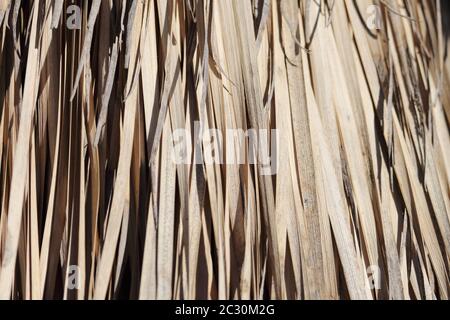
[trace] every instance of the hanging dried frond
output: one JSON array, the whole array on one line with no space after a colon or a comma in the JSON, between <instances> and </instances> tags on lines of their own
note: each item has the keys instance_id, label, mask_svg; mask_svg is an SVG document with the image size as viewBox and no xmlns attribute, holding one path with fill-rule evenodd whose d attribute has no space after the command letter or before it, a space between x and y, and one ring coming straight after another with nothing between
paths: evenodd
<instances>
[{"instance_id":1,"label":"hanging dried frond","mask_svg":"<svg viewBox=\"0 0 450 320\"><path fill-rule=\"evenodd\" d=\"M448 1L388 0L329 1L301 0L132 0L41 0L0 0L0 299L448 299L450 294L450 56L450 12Z\"/></svg>"}]
</instances>

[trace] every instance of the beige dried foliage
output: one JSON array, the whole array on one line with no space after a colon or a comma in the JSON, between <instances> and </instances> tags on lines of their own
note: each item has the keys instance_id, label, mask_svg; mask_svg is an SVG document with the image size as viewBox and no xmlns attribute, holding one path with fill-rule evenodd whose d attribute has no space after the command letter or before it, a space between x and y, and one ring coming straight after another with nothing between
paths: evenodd
<instances>
[{"instance_id":1,"label":"beige dried foliage","mask_svg":"<svg viewBox=\"0 0 450 320\"><path fill-rule=\"evenodd\" d=\"M170 0L14 1L0 0L0 299L448 299L450 294L450 56L450 7L447 1L391 0L330 1L326 0ZM278 135L263 142L277 144L271 159L278 159L275 174L267 174L260 146L246 138L233 140L225 132L244 132L275 129ZM195 162L196 156L211 150L211 139L197 139L201 133L217 130L224 138L214 152L242 157L239 163ZM173 153L179 143L173 133L182 128L195 143L185 154L186 163L175 163ZM81 7L81 30L65 24L77 11L67 10L72 4ZM254 151L256 163L249 161Z\"/></svg>"}]
</instances>

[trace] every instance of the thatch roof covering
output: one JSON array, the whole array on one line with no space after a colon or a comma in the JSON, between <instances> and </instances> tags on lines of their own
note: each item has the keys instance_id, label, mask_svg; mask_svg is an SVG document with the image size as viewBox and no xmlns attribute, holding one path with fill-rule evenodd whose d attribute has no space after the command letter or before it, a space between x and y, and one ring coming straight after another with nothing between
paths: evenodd
<instances>
[{"instance_id":1,"label":"thatch roof covering","mask_svg":"<svg viewBox=\"0 0 450 320\"><path fill-rule=\"evenodd\" d=\"M450 294L450 112L449 1L379 0L218 0L81 1L45 0L38 1L0 0L0 298L29 299L53 298L234 299L448 299ZM271 148L269 164L261 150ZM183 158L175 162L174 152Z\"/></svg>"}]
</instances>

